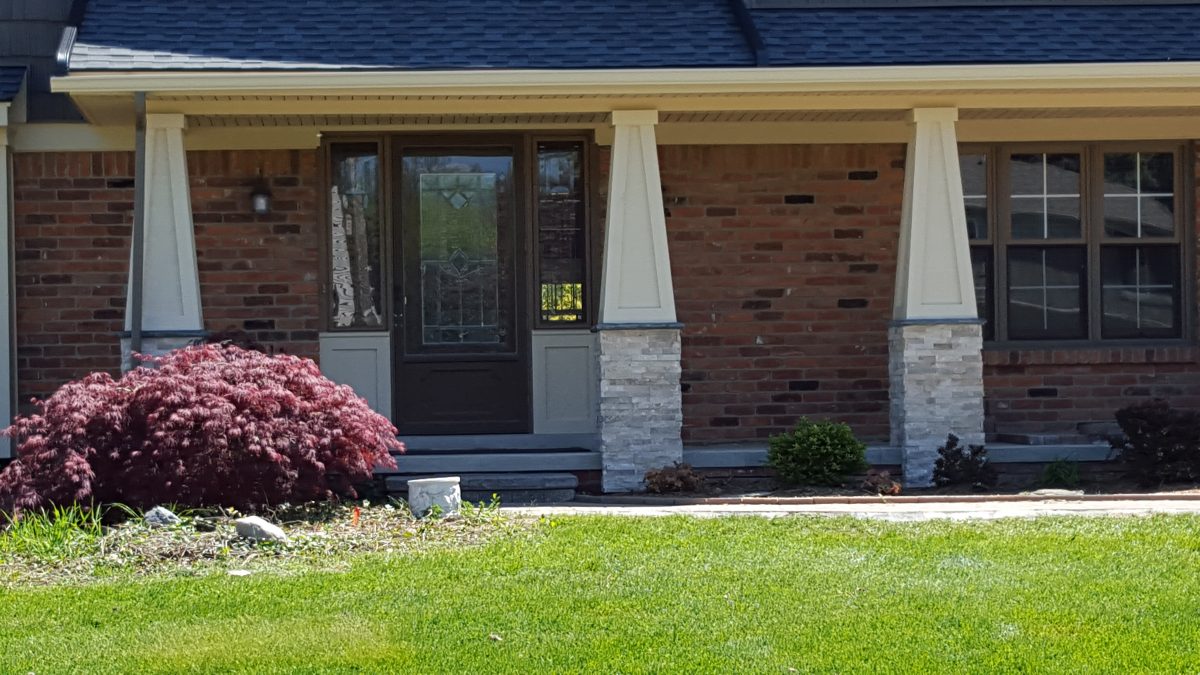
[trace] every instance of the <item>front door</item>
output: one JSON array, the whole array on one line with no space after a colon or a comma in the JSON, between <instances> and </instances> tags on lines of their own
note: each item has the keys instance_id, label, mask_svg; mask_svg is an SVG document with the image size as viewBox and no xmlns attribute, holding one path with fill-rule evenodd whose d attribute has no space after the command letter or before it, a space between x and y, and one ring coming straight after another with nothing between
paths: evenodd
<instances>
[{"instance_id":1,"label":"front door","mask_svg":"<svg viewBox=\"0 0 1200 675\"><path fill-rule=\"evenodd\" d=\"M491 144L425 146L396 144L397 208L396 303L394 420L402 434L438 434L521 433L530 431L529 369L526 364L530 337L524 320L525 276L521 259L524 206L520 198L521 145L516 141Z\"/></svg>"}]
</instances>

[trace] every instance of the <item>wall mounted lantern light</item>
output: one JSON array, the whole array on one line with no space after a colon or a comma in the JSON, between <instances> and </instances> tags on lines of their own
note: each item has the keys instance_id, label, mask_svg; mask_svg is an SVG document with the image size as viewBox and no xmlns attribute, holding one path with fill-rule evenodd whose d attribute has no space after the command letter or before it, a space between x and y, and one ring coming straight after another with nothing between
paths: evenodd
<instances>
[{"instance_id":1,"label":"wall mounted lantern light","mask_svg":"<svg viewBox=\"0 0 1200 675\"><path fill-rule=\"evenodd\" d=\"M271 209L271 201L272 195L266 180L262 176L260 171L259 176L254 185L251 195L251 199L252 209L255 214L262 215L270 213Z\"/></svg>"}]
</instances>

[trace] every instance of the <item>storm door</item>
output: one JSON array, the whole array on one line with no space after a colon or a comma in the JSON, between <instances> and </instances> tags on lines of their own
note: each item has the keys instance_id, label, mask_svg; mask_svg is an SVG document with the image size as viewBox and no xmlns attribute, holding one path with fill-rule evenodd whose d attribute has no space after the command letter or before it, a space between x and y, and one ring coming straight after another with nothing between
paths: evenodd
<instances>
[{"instance_id":1,"label":"storm door","mask_svg":"<svg viewBox=\"0 0 1200 675\"><path fill-rule=\"evenodd\" d=\"M524 433L530 431L529 371L527 365L530 335L524 318L525 266L520 258L524 217L519 143L515 141L494 144L423 146L397 144L395 156L397 181L396 254L394 419L402 434Z\"/></svg>"}]
</instances>

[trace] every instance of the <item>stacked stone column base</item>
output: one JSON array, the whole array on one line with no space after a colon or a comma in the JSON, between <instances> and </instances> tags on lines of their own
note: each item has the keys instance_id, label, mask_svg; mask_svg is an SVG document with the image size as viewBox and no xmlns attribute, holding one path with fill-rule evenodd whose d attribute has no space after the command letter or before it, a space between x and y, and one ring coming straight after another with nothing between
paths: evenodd
<instances>
[{"instance_id":1,"label":"stacked stone column base","mask_svg":"<svg viewBox=\"0 0 1200 675\"><path fill-rule=\"evenodd\" d=\"M891 441L902 450L904 479L907 486L922 487L932 484L934 466L938 456L937 450L951 433L959 437L963 445L984 443L983 423L984 417L982 364L982 325L976 320L937 322L921 321L897 322L889 328L890 365Z\"/></svg>"},{"instance_id":2,"label":"stacked stone column base","mask_svg":"<svg viewBox=\"0 0 1200 675\"><path fill-rule=\"evenodd\" d=\"M173 350L196 344L204 340L205 331L187 331L186 334L161 335L157 336L151 334L143 337L140 353L147 356L161 356ZM131 347L131 337L123 336L121 340L121 355L122 373L142 364L135 364Z\"/></svg>"},{"instance_id":3,"label":"stacked stone column base","mask_svg":"<svg viewBox=\"0 0 1200 675\"><path fill-rule=\"evenodd\" d=\"M602 459L602 485L604 492L640 491L644 489L644 476L647 471L682 461L682 407L680 385L680 331L675 328L611 328L598 330L599 374L599 424Z\"/></svg>"}]
</instances>

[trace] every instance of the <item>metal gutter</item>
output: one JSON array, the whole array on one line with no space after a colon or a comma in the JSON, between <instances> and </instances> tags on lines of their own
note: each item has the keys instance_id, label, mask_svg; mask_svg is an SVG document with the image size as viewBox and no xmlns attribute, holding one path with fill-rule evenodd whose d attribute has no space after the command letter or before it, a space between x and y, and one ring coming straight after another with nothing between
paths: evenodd
<instances>
[{"instance_id":1,"label":"metal gutter","mask_svg":"<svg viewBox=\"0 0 1200 675\"><path fill-rule=\"evenodd\" d=\"M85 14L88 0L73 0L68 17L68 25L64 27L60 39L55 56L55 76L61 76L68 75L71 55L77 36Z\"/></svg>"},{"instance_id":2,"label":"metal gutter","mask_svg":"<svg viewBox=\"0 0 1200 675\"><path fill-rule=\"evenodd\" d=\"M923 90L928 91L972 90L995 91L1011 89L1052 90L1086 87L1151 89L1169 87L1200 87L1200 61L1122 63L850 67L770 67L699 69L542 70L496 71L103 71L78 72L51 79L51 91L79 94L117 94L144 91L163 93L250 92L261 94L308 91L326 94L344 92L459 93L465 95L636 94L791 93Z\"/></svg>"}]
</instances>

